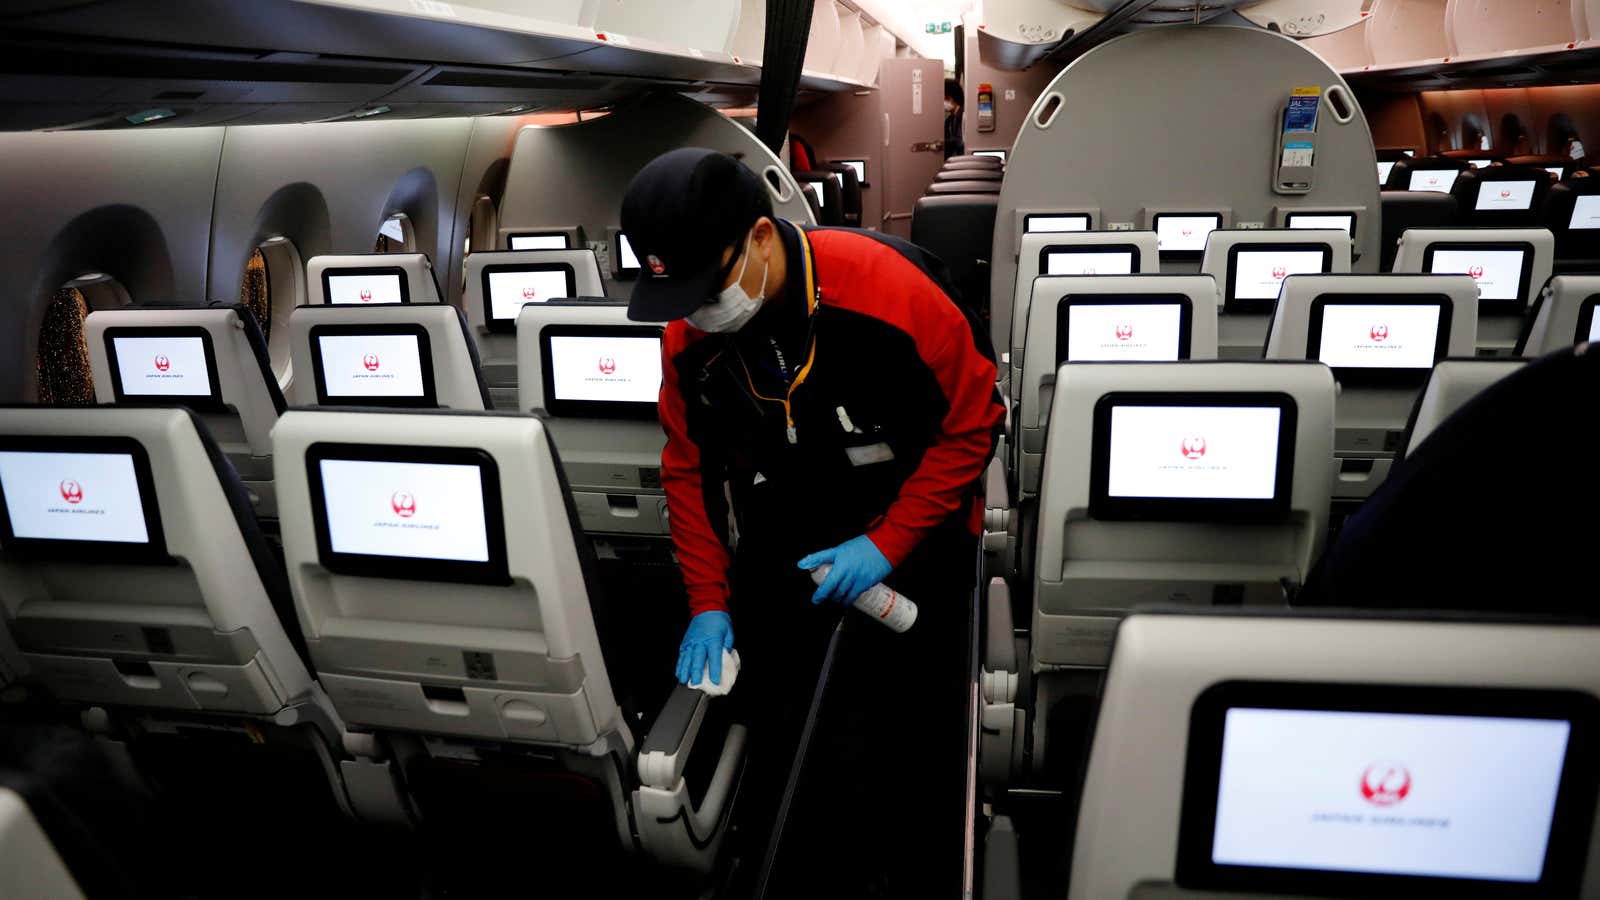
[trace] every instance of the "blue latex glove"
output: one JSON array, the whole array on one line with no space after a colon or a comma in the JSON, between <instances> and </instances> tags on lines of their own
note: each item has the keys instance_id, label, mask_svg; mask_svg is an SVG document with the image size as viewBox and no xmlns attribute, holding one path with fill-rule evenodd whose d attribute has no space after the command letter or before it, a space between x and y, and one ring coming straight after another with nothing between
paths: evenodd
<instances>
[{"instance_id":1,"label":"blue latex glove","mask_svg":"<svg viewBox=\"0 0 1600 900\"><path fill-rule=\"evenodd\" d=\"M722 669L723 651L733 649L734 638L730 617L726 612L713 610L700 613L693 617L680 644L680 653L676 671L677 679L685 685L699 684L709 662L709 679L712 684L720 684Z\"/></svg>"},{"instance_id":2,"label":"blue latex glove","mask_svg":"<svg viewBox=\"0 0 1600 900\"><path fill-rule=\"evenodd\" d=\"M830 549L811 554L799 561L798 567L808 571L825 564L832 564L832 569L813 595L812 602L817 605L830 599L848 605L864 592L890 575L893 568L887 559L867 536L862 535Z\"/></svg>"}]
</instances>

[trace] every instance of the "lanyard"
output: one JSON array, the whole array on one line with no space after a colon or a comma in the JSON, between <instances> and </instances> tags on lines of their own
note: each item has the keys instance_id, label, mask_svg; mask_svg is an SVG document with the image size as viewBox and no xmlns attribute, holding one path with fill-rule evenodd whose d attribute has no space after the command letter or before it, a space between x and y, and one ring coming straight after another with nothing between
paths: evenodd
<instances>
[{"instance_id":1,"label":"lanyard","mask_svg":"<svg viewBox=\"0 0 1600 900\"><path fill-rule=\"evenodd\" d=\"M736 351L752 395L761 400L781 404L785 412L787 441L792 445L797 443L797 433L792 410L792 398L795 391L805 382L813 367L816 348L814 326L815 315L820 307L820 292L816 282L815 264L808 238L803 229L797 228L808 303L808 345L805 362L789 385L785 396L781 398L764 396L756 389L748 367L742 355Z\"/></svg>"}]
</instances>

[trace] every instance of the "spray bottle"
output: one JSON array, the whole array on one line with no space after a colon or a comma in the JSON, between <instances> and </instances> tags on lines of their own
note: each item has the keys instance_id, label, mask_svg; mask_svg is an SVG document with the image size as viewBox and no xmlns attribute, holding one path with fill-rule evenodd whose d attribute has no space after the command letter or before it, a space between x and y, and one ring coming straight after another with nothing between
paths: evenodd
<instances>
[{"instance_id":1,"label":"spray bottle","mask_svg":"<svg viewBox=\"0 0 1600 900\"><path fill-rule=\"evenodd\" d=\"M917 607L911 600L879 582L853 600L854 608L866 614L898 633L902 633L910 629L916 620L918 612ZM819 585L823 582L831 569L831 564L824 564L810 571L813 581Z\"/></svg>"}]
</instances>

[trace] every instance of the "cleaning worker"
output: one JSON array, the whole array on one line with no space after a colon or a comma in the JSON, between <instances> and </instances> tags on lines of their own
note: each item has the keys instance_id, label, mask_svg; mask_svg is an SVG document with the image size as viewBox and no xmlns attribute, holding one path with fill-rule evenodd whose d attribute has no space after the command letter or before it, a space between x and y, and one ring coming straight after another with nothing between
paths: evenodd
<instances>
[{"instance_id":1,"label":"cleaning worker","mask_svg":"<svg viewBox=\"0 0 1600 900\"><path fill-rule=\"evenodd\" d=\"M732 694L751 730L749 766L739 800L742 817L772 815L788 774L830 634L853 599L881 581L915 601L920 611L915 627L900 635L849 611L814 739L813 755L827 783L806 785L804 808L824 810L837 798L854 837L788 823L784 841L817 841L830 860L827 869L789 876L796 894L821 887L832 896L935 896L959 882L967 702L968 619L978 566L983 478L1003 415L987 333L960 301L940 260L904 241L867 230L801 227L776 217L762 178L728 155L694 148L670 151L644 166L626 190L620 222L643 266L628 309L636 321L665 322L660 418L667 436L660 472L691 615L676 673L683 683L720 679L722 652L737 646L743 668ZM824 563L832 568L818 587L807 572Z\"/></svg>"}]
</instances>

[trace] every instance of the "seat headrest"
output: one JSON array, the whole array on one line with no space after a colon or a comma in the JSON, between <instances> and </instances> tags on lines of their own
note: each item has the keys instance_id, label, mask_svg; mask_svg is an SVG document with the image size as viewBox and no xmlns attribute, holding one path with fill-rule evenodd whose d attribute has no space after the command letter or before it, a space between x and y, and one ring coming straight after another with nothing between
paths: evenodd
<instances>
[{"instance_id":1,"label":"seat headrest","mask_svg":"<svg viewBox=\"0 0 1600 900\"><path fill-rule=\"evenodd\" d=\"M442 299L429 257L421 253L323 255L312 257L306 263L308 302L312 304L392 302L433 302Z\"/></svg>"}]
</instances>

